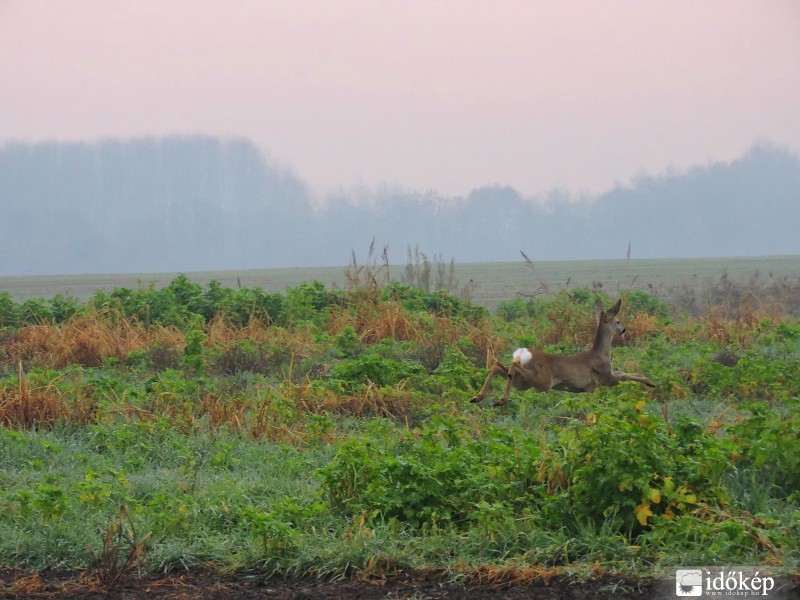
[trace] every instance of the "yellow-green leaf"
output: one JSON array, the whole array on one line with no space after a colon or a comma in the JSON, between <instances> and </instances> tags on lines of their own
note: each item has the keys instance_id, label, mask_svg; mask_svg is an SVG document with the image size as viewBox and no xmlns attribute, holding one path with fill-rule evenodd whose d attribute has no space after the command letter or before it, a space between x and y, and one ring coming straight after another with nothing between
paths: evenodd
<instances>
[{"instance_id":1,"label":"yellow-green leaf","mask_svg":"<svg viewBox=\"0 0 800 600\"><path fill-rule=\"evenodd\" d=\"M649 517L653 516L650 506L650 502L646 501L639 505L635 509L635 514L638 521L642 526L646 526L648 522Z\"/></svg>"}]
</instances>

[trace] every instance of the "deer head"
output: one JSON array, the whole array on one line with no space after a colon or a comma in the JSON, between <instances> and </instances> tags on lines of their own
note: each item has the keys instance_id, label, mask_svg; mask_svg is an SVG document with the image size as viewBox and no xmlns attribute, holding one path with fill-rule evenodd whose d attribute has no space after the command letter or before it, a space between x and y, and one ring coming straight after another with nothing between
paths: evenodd
<instances>
[{"instance_id":1,"label":"deer head","mask_svg":"<svg viewBox=\"0 0 800 600\"><path fill-rule=\"evenodd\" d=\"M625 328L618 316L621 306L621 298L611 307L605 311L602 304L598 298L595 303L598 316L598 323L597 332L593 347L593 350L606 350L610 349L612 340L614 335L620 335L625 332Z\"/></svg>"}]
</instances>

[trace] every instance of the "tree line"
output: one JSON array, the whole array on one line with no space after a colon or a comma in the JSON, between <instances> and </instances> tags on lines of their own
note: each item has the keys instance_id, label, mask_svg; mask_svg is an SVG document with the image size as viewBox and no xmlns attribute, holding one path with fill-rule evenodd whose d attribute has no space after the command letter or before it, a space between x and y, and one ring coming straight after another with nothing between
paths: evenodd
<instances>
[{"instance_id":1,"label":"tree line","mask_svg":"<svg viewBox=\"0 0 800 600\"><path fill-rule=\"evenodd\" d=\"M766 143L754 146L735 161L698 166L685 172L643 177L592 198L576 198L560 190L529 199L510 187L495 185L474 190L465 197L445 197L435 192L386 187L359 192L337 191L315 204L311 190L299 176L268 157L248 139L193 135L77 143L51 142L32 143L10 142L0 148L0 233L4 255L0 275L120 272L163 272L346 264L353 250L366 249L373 239L388 247L392 262L402 262L409 246L461 262L518 260L520 249L536 260L562 259L625 258L629 247L633 258L800 254L797 229L800 218L800 158L790 150Z\"/></svg>"}]
</instances>

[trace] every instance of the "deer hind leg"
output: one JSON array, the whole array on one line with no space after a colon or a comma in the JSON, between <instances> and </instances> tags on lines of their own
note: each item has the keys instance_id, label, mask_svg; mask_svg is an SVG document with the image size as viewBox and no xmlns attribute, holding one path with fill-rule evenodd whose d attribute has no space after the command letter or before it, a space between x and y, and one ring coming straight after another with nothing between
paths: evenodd
<instances>
[{"instance_id":1,"label":"deer hind leg","mask_svg":"<svg viewBox=\"0 0 800 600\"><path fill-rule=\"evenodd\" d=\"M650 379L643 375L638 373L629 373L614 371L612 374L614 378L618 381L633 381L638 382L650 387L657 387Z\"/></svg>"},{"instance_id":2,"label":"deer hind leg","mask_svg":"<svg viewBox=\"0 0 800 600\"><path fill-rule=\"evenodd\" d=\"M490 370L486 380L479 392L471 399L472 404L482 401L486 396L490 389L491 383L495 376L500 375L507 379L506 390L505 396L507 397L510 384L510 379L508 379L509 374L509 370L499 362L495 361Z\"/></svg>"}]
</instances>

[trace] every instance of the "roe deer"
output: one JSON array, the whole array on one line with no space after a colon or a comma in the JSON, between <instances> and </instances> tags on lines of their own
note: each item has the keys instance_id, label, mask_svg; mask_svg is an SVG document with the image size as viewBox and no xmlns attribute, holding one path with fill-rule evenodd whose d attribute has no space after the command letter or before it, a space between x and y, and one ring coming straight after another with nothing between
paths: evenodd
<instances>
[{"instance_id":1,"label":"roe deer","mask_svg":"<svg viewBox=\"0 0 800 600\"><path fill-rule=\"evenodd\" d=\"M638 373L625 373L612 370L610 353L613 335L624 333L625 328L617 317L621 306L621 299L605 312L601 303L597 299L598 323L594 344L590 350L571 355L557 355L545 353L537 349L531 350L520 348L515 352L509 367L505 367L499 361L495 361L484 384L472 402L478 402L484 399L495 376L500 375L506 377L506 386L502 398L494 403L497 407L506 403L512 386L520 391L534 388L539 391L554 389L572 392L590 392L601 386L615 386L621 381L636 381L651 387L656 387L654 383L645 376Z\"/></svg>"}]
</instances>

